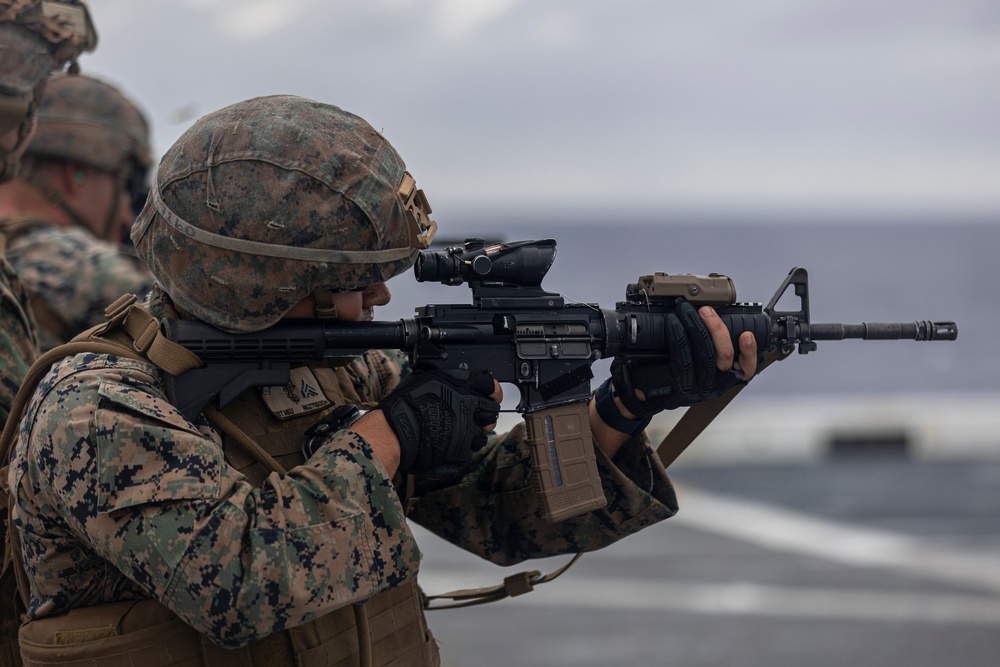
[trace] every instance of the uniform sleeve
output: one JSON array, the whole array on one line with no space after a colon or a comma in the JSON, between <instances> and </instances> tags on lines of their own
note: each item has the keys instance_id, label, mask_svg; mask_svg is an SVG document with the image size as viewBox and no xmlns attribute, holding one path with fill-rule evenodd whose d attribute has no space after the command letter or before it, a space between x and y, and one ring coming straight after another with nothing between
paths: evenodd
<instances>
[{"instance_id":1,"label":"uniform sleeve","mask_svg":"<svg viewBox=\"0 0 1000 667\"><path fill-rule=\"evenodd\" d=\"M31 614L36 616L113 597L118 572L220 645L233 647L311 619L394 586L417 571L419 555L390 481L362 438L346 430L327 443L308 462L285 475L273 474L257 489L224 462L217 435L204 423L190 424L164 398L152 379L131 366L127 372L92 371L78 374L51 387L34 414L29 450L19 457L17 524L25 535L25 560L33 581ZM104 578L93 576L99 564L87 559L107 561L116 569ZM90 600L70 600L70 595L89 596ZM74 553L75 545L83 545L82 555Z\"/></svg>"},{"instance_id":2,"label":"uniform sleeve","mask_svg":"<svg viewBox=\"0 0 1000 667\"><path fill-rule=\"evenodd\" d=\"M441 481L417 480L414 493L407 501L408 516L448 541L500 565L509 565L526 559L599 549L641 529L671 516L677 511L676 495L663 467L647 439L643 437L628 440L612 461L597 448L598 468L608 505L604 508L554 524L544 521L533 477L530 455L522 423L503 436L496 437L477 455L472 464L460 477Z\"/></svg>"}]
</instances>

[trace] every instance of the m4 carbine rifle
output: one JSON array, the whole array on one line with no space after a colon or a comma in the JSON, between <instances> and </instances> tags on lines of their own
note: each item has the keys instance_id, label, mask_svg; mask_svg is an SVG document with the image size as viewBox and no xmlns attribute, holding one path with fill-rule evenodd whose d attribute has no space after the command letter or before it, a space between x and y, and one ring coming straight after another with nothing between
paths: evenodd
<instances>
[{"instance_id":1,"label":"m4 carbine rifle","mask_svg":"<svg viewBox=\"0 0 1000 667\"><path fill-rule=\"evenodd\" d=\"M768 352L790 353L795 345L802 354L815 350L817 340L876 339L954 340L958 334L955 322L920 321L899 323L820 324L810 322L807 271L794 267L767 306L737 302L733 281L725 275L646 275L627 287L625 298L613 311L594 304L567 303L563 296L542 290L541 282L556 257L555 239L489 244L477 238L441 251L421 251L415 266L417 281L436 281L449 285L469 284L473 294L473 304L425 305L416 309L415 317L392 322L353 322L291 319L253 334L228 334L198 321L163 319L164 335L199 355L204 365L173 378L170 399L190 420L215 400L220 408L251 386L285 386L292 366L326 358L357 355L371 349L405 350L414 369L488 369L498 381L515 385L521 393L517 410L524 416L546 520L557 521L605 506L589 424L591 366L597 359L616 358L621 361L669 361L664 321L680 299L714 307L731 333L736 351L739 335L748 330L755 335L760 363ZM781 311L776 306L790 286L799 298L799 310Z\"/></svg>"}]
</instances>

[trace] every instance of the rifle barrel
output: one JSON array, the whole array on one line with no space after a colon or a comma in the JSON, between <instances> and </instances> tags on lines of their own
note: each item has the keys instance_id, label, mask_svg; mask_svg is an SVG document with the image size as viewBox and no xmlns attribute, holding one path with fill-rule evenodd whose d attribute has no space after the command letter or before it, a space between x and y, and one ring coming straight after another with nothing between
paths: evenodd
<instances>
[{"instance_id":1,"label":"rifle barrel","mask_svg":"<svg viewBox=\"0 0 1000 667\"><path fill-rule=\"evenodd\" d=\"M919 341L940 340L955 340L957 336L957 324L951 321L939 322L924 320L911 322L876 322L855 324L823 323L809 325L809 339L814 340L840 340L850 338L872 340L887 340L910 339Z\"/></svg>"}]
</instances>

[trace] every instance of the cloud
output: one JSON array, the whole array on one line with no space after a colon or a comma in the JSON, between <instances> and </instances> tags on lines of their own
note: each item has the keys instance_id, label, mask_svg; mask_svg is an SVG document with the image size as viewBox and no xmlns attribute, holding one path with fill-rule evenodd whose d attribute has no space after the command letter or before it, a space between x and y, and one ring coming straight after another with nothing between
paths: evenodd
<instances>
[{"instance_id":1,"label":"cloud","mask_svg":"<svg viewBox=\"0 0 1000 667\"><path fill-rule=\"evenodd\" d=\"M435 26L439 33L446 38L457 41L463 41L471 38L479 27L508 13L522 0L437 0L434 5Z\"/></svg>"},{"instance_id":2,"label":"cloud","mask_svg":"<svg viewBox=\"0 0 1000 667\"><path fill-rule=\"evenodd\" d=\"M209 12L221 36L236 42L251 42L274 34L302 20L306 13L310 4L308 0L282 0L278 2L271 0L182 0L194 9Z\"/></svg>"},{"instance_id":3,"label":"cloud","mask_svg":"<svg viewBox=\"0 0 1000 667\"><path fill-rule=\"evenodd\" d=\"M649 206L670 198L710 207L721 201L757 206L782 201L826 207L830 201L890 206L927 204L1000 208L1000 127L994 118L1000 101L996 72L1000 64L1000 11L988 0L888 0L873 4L864 0L766 0L755 5L733 0L651 0L531 2L509 0L93 0L102 45L81 65L127 87L149 109L161 151L181 133L191 117L250 96L283 92L335 103L363 116L387 134L439 208L453 202L499 206L576 205L585 200L611 206Z\"/></svg>"}]
</instances>

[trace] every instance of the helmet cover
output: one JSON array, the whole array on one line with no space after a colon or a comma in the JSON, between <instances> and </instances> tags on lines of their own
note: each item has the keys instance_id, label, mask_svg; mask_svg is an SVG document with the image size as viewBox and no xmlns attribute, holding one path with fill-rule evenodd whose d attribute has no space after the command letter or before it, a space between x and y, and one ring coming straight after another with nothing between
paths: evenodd
<instances>
[{"instance_id":1,"label":"helmet cover","mask_svg":"<svg viewBox=\"0 0 1000 667\"><path fill-rule=\"evenodd\" d=\"M77 72L76 58L84 51L92 51L97 45L97 36L86 4L81 0L0 0L0 137L15 130L19 132L14 148L0 147L0 183L13 178L18 174L18 158L31 131L31 125L26 122L33 114L36 95L48 72L62 67L67 61L71 62L71 71Z\"/></svg>"},{"instance_id":2,"label":"helmet cover","mask_svg":"<svg viewBox=\"0 0 1000 667\"><path fill-rule=\"evenodd\" d=\"M53 74L38 104L36 131L26 151L27 155L75 161L107 171L116 171L130 158L145 171L150 165L149 125L142 111L115 87L95 78L81 75Z\"/></svg>"},{"instance_id":3,"label":"helmet cover","mask_svg":"<svg viewBox=\"0 0 1000 667\"><path fill-rule=\"evenodd\" d=\"M389 143L363 119L338 107L299 97L276 95L238 102L199 119L167 151L156 170L150 195L130 234L137 251L175 303L195 317L229 332L254 332L269 327L304 298L321 290L352 291L396 276L413 265L417 252L411 233L412 210L404 206L399 191L406 175L404 162Z\"/></svg>"},{"instance_id":4,"label":"helmet cover","mask_svg":"<svg viewBox=\"0 0 1000 667\"><path fill-rule=\"evenodd\" d=\"M46 43L57 67L62 67L67 61L75 64L77 57L84 51L91 52L96 48L98 39L86 2L82 0L0 0L0 24L7 23L17 24L38 35Z\"/></svg>"}]
</instances>

